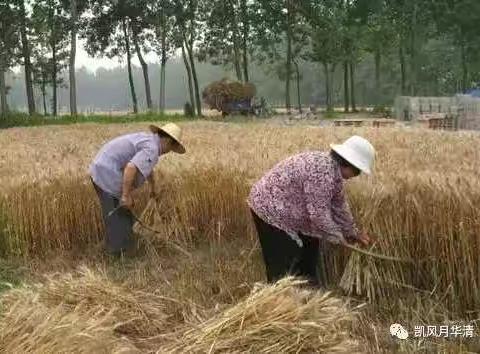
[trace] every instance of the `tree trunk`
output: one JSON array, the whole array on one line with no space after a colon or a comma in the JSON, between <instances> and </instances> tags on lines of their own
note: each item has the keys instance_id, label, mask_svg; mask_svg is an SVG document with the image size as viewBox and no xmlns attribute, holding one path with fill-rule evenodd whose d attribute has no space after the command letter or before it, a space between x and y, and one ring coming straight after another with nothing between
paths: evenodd
<instances>
[{"instance_id":1,"label":"tree trunk","mask_svg":"<svg viewBox=\"0 0 480 354\"><path fill-rule=\"evenodd\" d=\"M290 86L291 73L292 59L292 32L291 34L292 28L292 12L291 14L292 8L290 5L290 0L287 0L287 7L288 11L287 16L287 42L286 65L286 82L285 91L286 89L285 96L285 104L288 115L291 113L291 109Z\"/></svg>"},{"instance_id":2,"label":"tree trunk","mask_svg":"<svg viewBox=\"0 0 480 354\"><path fill-rule=\"evenodd\" d=\"M78 115L77 114L76 89L75 63L76 55L76 48L77 26L77 0L70 0L71 24L71 44L69 62L69 82L70 104L70 111L72 116Z\"/></svg>"},{"instance_id":3,"label":"tree trunk","mask_svg":"<svg viewBox=\"0 0 480 354\"><path fill-rule=\"evenodd\" d=\"M163 114L165 110L166 96L165 98L166 92L166 65L168 58L167 59L166 38L166 24L165 15L162 10L162 15L160 23L161 23L161 59L160 82L160 89L159 110Z\"/></svg>"},{"instance_id":4,"label":"tree trunk","mask_svg":"<svg viewBox=\"0 0 480 354\"><path fill-rule=\"evenodd\" d=\"M159 109L162 114L164 113L165 109L166 81L166 73L167 53L165 47L166 43L166 39L162 34L162 49L161 60L160 81L160 94Z\"/></svg>"},{"instance_id":5,"label":"tree trunk","mask_svg":"<svg viewBox=\"0 0 480 354\"><path fill-rule=\"evenodd\" d=\"M48 114L47 108L46 91L46 79L42 74L42 84L41 88L43 101L44 115L47 116Z\"/></svg>"},{"instance_id":6,"label":"tree trunk","mask_svg":"<svg viewBox=\"0 0 480 354\"><path fill-rule=\"evenodd\" d=\"M125 40L127 59L127 66L129 83L131 92L133 107L134 114L138 114L138 107L137 98L134 85L133 78L131 63L130 41L127 26L126 20L124 18L122 21L123 32Z\"/></svg>"},{"instance_id":7,"label":"tree trunk","mask_svg":"<svg viewBox=\"0 0 480 354\"><path fill-rule=\"evenodd\" d=\"M144 76L145 89L146 101L148 110L151 111L153 107L152 106L152 102L150 85L149 78L148 69L148 65L145 61L141 52L140 45L139 47L137 34L135 33L133 37L134 45L136 53L142 68L143 78Z\"/></svg>"},{"instance_id":8,"label":"tree trunk","mask_svg":"<svg viewBox=\"0 0 480 354\"><path fill-rule=\"evenodd\" d=\"M233 63L236 75L238 81L242 81L242 74L241 57L239 45L238 22L233 0L229 0L224 4L227 6L227 10L231 15L231 25L233 45Z\"/></svg>"},{"instance_id":9,"label":"tree trunk","mask_svg":"<svg viewBox=\"0 0 480 354\"><path fill-rule=\"evenodd\" d=\"M466 49L465 47L466 45L464 40L462 40L461 45L461 52L462 72L462 93L466 93L467 90L469 85L468 84L468 69L466 53Z\"/></svg>"},{"instance_id":10,"label":"tree trunk","mask_svg":"<svg viewBox=\"0 0 480 354\"><path fill-rule=\"evenodd\" d=\"M188 59L187 55L186 54L185 45L183 42L182 47L182 56L186 70L187 74L188 82L189 93L190 99L190 103L194 112L196 111L196 107L194 94L192 78L192 74L190 65Z\"/></svg>"},{"instance_id":11,"label":"tree trunk","mask_svg":"<svg viewBox=\"0 0 480 354\"><path fill-rule=\"evenodd\" d=\"M20 3L21 17L21 27L20 31L22 47L22 54L24 61L25 84L26 88L27 101L29 113L31 115L35 114L35 104L33 87L32 74L32 68L30 56L30 52L28 36L27 37L26 13L24 1L22 0Z\"/></svg>"},{"instance_id":12,"label":"tree trunk","mask_svg":"<svg viewBox=\"0 0 480 354\"><path fill-rule=\"evenodd\" d=\"M162 114L165 112L165 108L166 96L165 98L166 92L166 61L162 57L161 61L160 80L160 93L159 110Z\"/></svg>"},{"instance_id":13,"label":"tree trunk","mask_svg":"<svg viewBox=\"0 0 480 354\"><path fill-rule=\"evenodd\" d=\"M381 56L380 49L376 47L374 56L375 62L375 102L376 106L377 105L381 103L381 85L380 78L381 72L380 74L381 64Z\"/></svg>"},{"instance_id":14,"label":"tree trunk","mask_svg":"<svg viewBox=\"0 0 480 354\"><path fill-rule=\"evenodd\" d=\"M236 76L238 81L242 81L243 80L242 73L240 58L240 53L238 45L238 38L236 34L235 35L236 31L234 31L233 47L234 49L234 65Z\"/></svg>"},{"instance_id":15,"label":"tree trunk","mask_svg":"<svg viewBox=\"0 0 480 354\"><path fill-rule=\"evenodd\" d=\"M349 84L349 66L348 61L345 61L344 64L344 110L345 112L349 112L349 108L350 104L349 99L350 95Z\"/></svg>"},{"instance_id":16,"label":"tree trunk","mask_svg":"<svg viewBox=\"0 0 480 354\"><path fill-rule=\"evenodd\" d=\"M197 114L200 118L202 115L202 106L200 94L199 87L198 79L196 70L194 57L193 52L193 43L191 42L187 43L186 47L189 60L191 69L194 86L195 96L196 106L197 110Z\"/></svg>"},{"instance_id":17,"label":"tree trunk","mask_svg":"<svg viewBox=\"0 0 480 354\"><path fill-rule=\"evenodd\" d=\"M54 117L57 116L57 65L58 67L57 58L57 50L56 37L55 28L52 28L52 37L51 41L52 57L52 70L51 74L52 84L52 114ZM52 22L51 20L52 27L54 27L54 23L53 16L52 17Z\"/></svg>"},{"instance_id":18,"label":"tree trunk","mask_svg":"<svg viewBox=\"0 0 480 354\"><path fill-rule=\"evenodd\" d=\"M330 84L329 83L330 91L330 97L331 111L334 111L335 106L334 93L334 80L336 68L336 64L332 63L331 65L330 72L330 80L329 78Z\"/></svg>"},{"instance_id":19,"label":"tree trunk","mask_svg":"<svg viewBox=\"0 0 480 354\"><path fill-rule=\"evenodd\" d=\"M0 98L1 112L2 116L7 114L9 110L8 108L6 87L5 76L5 66L4 64L5 62L2 58L2 62L0 64Z\"/></svg>"},{"instance_id":20,"label":"tree trunk","mask_svg":"<svg viewBox=\"0 0 480 354\"><path fill-rule=\"evenodd\" d=\"M356 104L355 89L355 65L351 60L349 70L350 68L350 82L351 96L350 100L351 102L352 112L357 112Z\"/></svg>"},{"instance_id":21,"label":"tree trunk","mask_svg":"<svg viewBox=\"0 0 480 354\"><path fill-rule=\"evenodd\" d=\"M399 49L399 55L401 71L401 91L402 95L406 95L406 66L405 59L404 50L402 42L400 42Z\"/></svg>"},{"instance_id":22,"label":"tree trunk","mask_svg":"<svg viewBox=\"0 0 480 354\"><path fill-rule=\"evenodd\" d=\"M327 112L331 112L332 110L331 99L330 80L330 75L328 65L327 63L323 63L324 68L325 80L325 84L326 104L326 108Z\"/></svg>"},{"instance_id":23,"label":"tree trunk","mask_svg":"<svg viewBox=\"0 0 480 354\"><path fill-rule=\"evenodd\" d=\"M413 5L414 6L413 11L412 21L410 31L410 51L411 55L410 62L410 92L411 96L416 96L418 91L417 83L418 77L418 66L417 59L418 61L417 44L417 4L414 0Z\"/></svg>"},{"instance_id":24,"label":"tree trunk","mask_svg":"<svg viewBox=\"0 0 480 354\"><path fill-rule=\"evenodd\" d=\"M297 91L297 95L298 109L299 113L302 113L301 93L300 84L300 72L298 64L295 60L294 62L296 73L296 79Z\"/></svg>"},{"instance_id":25,"label":"tree trunk","mask_svg":"<svg viewBox=\"0 0 480 354\"><path fill-rule=\"evenodd\" d=\"M249 71L248 50L248 35L250 30L249 27L249 22L247 8L247 0L241 0L242 23L242 43L243 65L243 77L245 82L249 82Z\"/></svg>"},{"instance_id":26,"label":"tree trunk","mask_svg":"<svg viewBox=\"0 0 480 354\"><path fill-rule=\"evenodd\" d=\"M166 64L168 59L167 56L167 51L166 44L167 40L166 36L167 28L166 18L163 6L159 13L157 32L157 36L160 35L161 54L160 55L160 74L159 107L159 112L163 114L165 112L166 92Z\"/></svg>"}]
</instances>

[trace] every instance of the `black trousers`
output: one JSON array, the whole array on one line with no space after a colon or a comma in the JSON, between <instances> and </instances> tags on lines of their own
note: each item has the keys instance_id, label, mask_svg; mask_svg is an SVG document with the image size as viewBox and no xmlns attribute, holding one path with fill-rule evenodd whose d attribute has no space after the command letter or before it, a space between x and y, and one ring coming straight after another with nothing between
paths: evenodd
<instances>
[{"instance_id":1,"label":"black trousers","mask_svg":"<svg viewBox=\"0 0 480 354\"><path fill-rule=\"evenodd\" d=\"M320 281L318 273L319 257L319 250L320 244L319 239L299 234L304 247L301 247L285 232L265 222L251 210L256 227L262 250L267 276L268 282L275 282L284 277L290 275L296 276L307 279L309 284L314 287L320 287L324 285Z\"/></svg>"},{"instance_id":2,"label":"black trousers","mask_svg":"<svg viewBox=\"0 0 480 354\"><path fill-rule=\"evenodd\" d=\"M120 252L129 250L134 247L133 229L134 223L134 219L132 214L128 209L122 208L117 209L113 214L109 216L109 213L117 208L120 202L119 199L105 192L91 180L92 183L97 193L101 206L106 232L106 249L109 254L119 254Z\"/></svg>"}]
</instances>

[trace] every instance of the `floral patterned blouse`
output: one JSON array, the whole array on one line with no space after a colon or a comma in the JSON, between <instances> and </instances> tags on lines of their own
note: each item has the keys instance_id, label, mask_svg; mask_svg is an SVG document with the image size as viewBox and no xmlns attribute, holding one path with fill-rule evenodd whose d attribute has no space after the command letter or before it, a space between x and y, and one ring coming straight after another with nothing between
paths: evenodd
<instances>
[{"instance_id":1,"label":"floral patterned blouse","mask_svg":"<svg viewBox=\"0 0 480 354\"><path fill-rule=\"evenodd\" d=\"M314 237L324 238L331 242L338 243L345 238L358 238L358 232L348 205L345 199L343 182L339 164L327 153L315 151L297 154L279 163L259 180L252 188L248 201L250 208L265 222L286 232L302 246L298 233Z\"/></svg>"}]
</instances>

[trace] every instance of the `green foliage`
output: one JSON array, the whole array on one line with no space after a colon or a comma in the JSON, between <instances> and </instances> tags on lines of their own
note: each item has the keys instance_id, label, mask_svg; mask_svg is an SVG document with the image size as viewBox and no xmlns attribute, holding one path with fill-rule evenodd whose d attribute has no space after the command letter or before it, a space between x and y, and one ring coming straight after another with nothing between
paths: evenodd
<instances>
[{"instance_id":1,"label":"green foliage","mask_svg":"<svg viewBox=\"0 0 480 354\"><path fill-rule=\"evenodd\" d=\"M15 57L18 53L18 41L19 41L17 24L18 20L18 14L15 9L10 6L8 2L0 2L0 68L3 71L15 63Z\"/></svg>"},{"instance_id":2,"label":"green foliage","mask_svg":"<svg viewBox=\"0 0 480 354\"><path fill-rule=\"evenodd\" d=\"M334 111L326 111L322 117L325 119L338 119L342 117L342 114L338 112Z\"/></svg>"},{"instance_id":3,"label":"green foliage","mask_svg":"<svg viewBox=\"0 0 480 354\"><path fill-rule=\"evenodd\" d=\"M347 61L353 64L355 72L352 79L359 104L385 104L399 94L434 95L452 95L480 83L480 2L476 0L341 0L280 0L225 0L77 0L79 19L79 34L86 42L86 50L91 56L122 57L126 52L126 38L132 38L130 49L132 56L139 45L143 54L156 53L161 61L175 67L175 75L160 84L156 70L150 70L153 91L160 86L168 88L166 106L183 107L187 90L173 86L185 85L186 80L176 80L185 74L174 55L182 45L186 48L192 71L198 72L198 78L194 79L197 92L208 82L219 79L227 73L241 81L247 76L259 89L260 94L276 101L286 100L286 88L277 83L295 78L294 62L300 65L302 97L309 103L338 105L344 95L341 69ZM22 63L18 26L24 20L34 67L34 81L47 99L54 79L67 85L65 74L70 27L70 0L14 0L0 4L0 65L6 68L7 85L14 86L6 95L12 109L24 109L24 88L13 82L9 69ZM103 109L117 109L112 102L125 108L128 93L123 82L110 87L97 79L90 79L103 89L102 94L81 88L82 80L77 80L79 106L100 108L99 96L113 97L112 90L123 91ZM64 87L59 87L59 107L66 107ZM204 61L215 65L208 74L203 74ZM56 65L53 69L52 42L57 46ZM131 88L135 79L140 87L139 71L133 73ZM16 72L14 77L25 80L22 72ZM37 90L37 107L42 105ZM52 70L59 71L56 79ZM190 62L194 58L203 63Z\"/></svg>"}]
</instances>

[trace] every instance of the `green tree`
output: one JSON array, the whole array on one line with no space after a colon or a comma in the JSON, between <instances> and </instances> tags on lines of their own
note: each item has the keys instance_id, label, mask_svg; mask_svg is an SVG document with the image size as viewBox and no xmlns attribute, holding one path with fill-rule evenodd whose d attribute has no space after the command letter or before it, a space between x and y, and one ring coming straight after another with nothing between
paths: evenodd
<instances>
[{"instance_id":1,"label":"green tree","mask_svg":"<svg viewBox=\"0 0 480 354\"><path fill-rule=\"evenodd\" d=\"M17 16L16 18L18 21L21 45L21 54L22 64L24 68L25 76L25 85L28 110L30 115L35 114L35 103L33 87L32 72L33 70L31 62L31 53L30 32L32 27L30 14L27 10L27 7L31 8L31 1L27 0L13 0L12 3L14 9Z\"/></svg>"},{"instance_id":2,"label":"green tree","mask_svg":"<svg viewBox=\"0 0 480 354\"><path fill-rule=\"evenodd\" d=\"M87 9L88 5L88 0L62 0L62 5L64 10L68 17L66 27L70 34L70 49L68 61L69 73L69 103L71 116L77 115L78 112L77 107L77 88L75 70L78 29L83 15Z\"/></svg>"},{"instance_id":3,"label":"green tree","mask_svg":"<svg viewBox=\"0 0 480 354\"><path fill-rule=\"evenodd\" d=\"M57 116L58 102L58 86L62 81L59 75L66 66L66 60L68 57L67 45L68 41L67 19L63 10L62 3L57 0L39 0L34 4L32 16L36 39L36 44L40 46L45 46L49 48L50 54L49 60L50 64L49 66L50 70L52 91L52 114Z\"/></svg>"},{"instance_id":4,"label":"green tree","mask_svg":"<svg viewBox=\"0 0 480 354\"><path fill-rule=\"evenodd\" d=\"M246 82L250 80L248 67L249 61L250 25L252 18L252 10L251 5L245 0L229 0L225 1L215 0L210 0L205 2L205 8L203 12L206 25L202 43L201 43L198 56L201 61L209 60L213 65L233 65L237 80Z\"/></svg>"},{"instance_id":5,"label":"green tree","mask_svg":"<svg viewBox=\"0 0 480 354\"><path fill-rule=\"evenodd\" d=\"M367 12L366 20L365 43L365 50L373 55L374 59L375 81L375 105L384 104L384 99L382 95L382 80L381 76L382 70L382 60L397 44L396 40L397 38L395 31L391 24L391 19L389 15L389 10L385 1L381 0L368 3L368 8L364 10Z\"/></svg>"},{"instance_id":6,"label":"green tree","mask_svg":"<svg viewBox=\"0 0 480 354\"><path fill-rule=\"evenodd\" d=\"M15 62L18 41L17 14L14 7L8 2L2 2L0 5L0 100L1 114L4 115L9 111L7 99L7 87L5 79L5 76L7 72Z\"/></svg>"},{"instance_id":7,"label":"green tree","mask_svg":"<svg viewBox=\"0 0 480 354\"><path fill-rule=\"evenodd\" d=\"M43 111L44 115L48 115L47 100L47 87L51 86L51 62L48 57L48 48L45 46L36 46L33 50L32 56L33 72L33 83L40 89L43 107Z\"/></svg>"},{"instance_id":8,"label":"green tree","mask_svg":"<svg viewBox=\"0 0 480 354\"><path fill-rule=\"evenodd\" d=\"M148 28L148 24L145 18L147 14L143 12L146 8L142 2L136 2L135 11L130 13L129 17L132 31L131 35L135 50L141 66L144 79L145 89L145 93L147 108L150 112L153 108L153 103L151 95L151 91L149 75L148 66L143 56L142 51L148 52L152 50L149 46L149 38L152 36L144 31Z\"/></svg>"},{"instance_id":9,"label":"green tree","mask_svg":"<svg viewBox=\"0 0 480 354\"><path fill-rule=\"evenodd\" d=\"M159 55L160 61L160 79L159 102L159 111L163 113L165 109L166 101L166 68L167 62L175 53L176 47L177 49L178 36L175 32L175 7L172 0L155 0L148 3L148 8L147 21L153 32L152 43L153 50Z\"/></svg>"},{"instance_id":10,"label":"green tree","mask_svg":"<svg viewBox=\"0 0 480 354\"><path fill-rule=\"evenodd\" d=\"M270 66L278 67L276 71L281 79L285 79L285 105L289 113L291 110L291 83L295 72L294 68L294 63L298 61L302 55L308 37L306 30L306 22L299 12L298 3L292 0L287 0L275 2L263 0L258 0L252 8L255 20L250 23L252 35L255 39L254 43L255 49L254 58L262 65L268 64ZM284 68L278 68L279 65Z\"/></svg>"},{"instance_id":11,"label":"green tree","mask_svg":"<svg viewBox=\"0 0 480 354\"><path fill-rule=\"evenodd\" d=\"M480 2L475 0L439 0L431 4L435 23L440 34L450 36L459 49L461 70L461 91L464 92L474 84L472 78L472 70L480 60L480 32L479 28L480 20Z\"/></svg>"},{"instance_id":12,"label":"green tree","mask_svg":"<svg viewBox=\"0 0 480 354\"><path fill-rule=\"evenodd\" d=\"M86 21L81 36L87 40L86 49L90 56L106 56L110 58L126 54L128 79L133 107L133 112L138 114L138 103L133 78L132 66L131 62L132 56L131 40L132 36L132 22L130 17L132 9L135 8L134 2L127 0L96 0L91 4L90 9L93 16Z\"/></svg>"},{"instance_id":13,"label":"green tree","mask_svg":"<svg viewBox=\"0 0 480 354\"><path fill-rule=\"evenodd\" d=\"M421 71L421 64L420 60L422 53L422 43L425 43L433 34L433 21L431 1L423 0L387 0L387 6L392 24L398 37L398 43L401 72L401 82L402 94L409 94L413 96L417 95L419 91L419 82L418 78Z\"/></svg>"},{"instance_id":14,"label":"green tree","mask_svg":"<svg viewBox=\"0 0 480 354\"><path fill-rule=\"evenodd\" d=\"M202 116L202 104L200 95L199 82L197 73L195 60L194 45L197 41L201 41L201 35L203 32L203 28L201 20L201 12L203 3L198 0L175 0L174 4L175 21L178 31L177 33L181 40L182 55L184 59L185 65L187 70L190 74L193 82L194 96L195 100L191 103L196 109L198 116Z\"/></svg>"},{"instance_id":15,"label":"green tree","mask_svg":"<svg viewBox=\"0 0 480 354\"><path fill-rule=\"evenodd\" d=\"M320 2L307 0L299 3L302 13L308 21L310 34L309 39L309 51L304 57L314 62L318 62L322 64L324 70L326 99L327 111L333 111L334 107L333 92L335 72L338 65L346 60L346 52L352 50L345 46L345 24L347 14L344 7L337 4L333 1L324 1ZM349 65L350 68L354 67Z\"/></svg>"}]
</instances>

